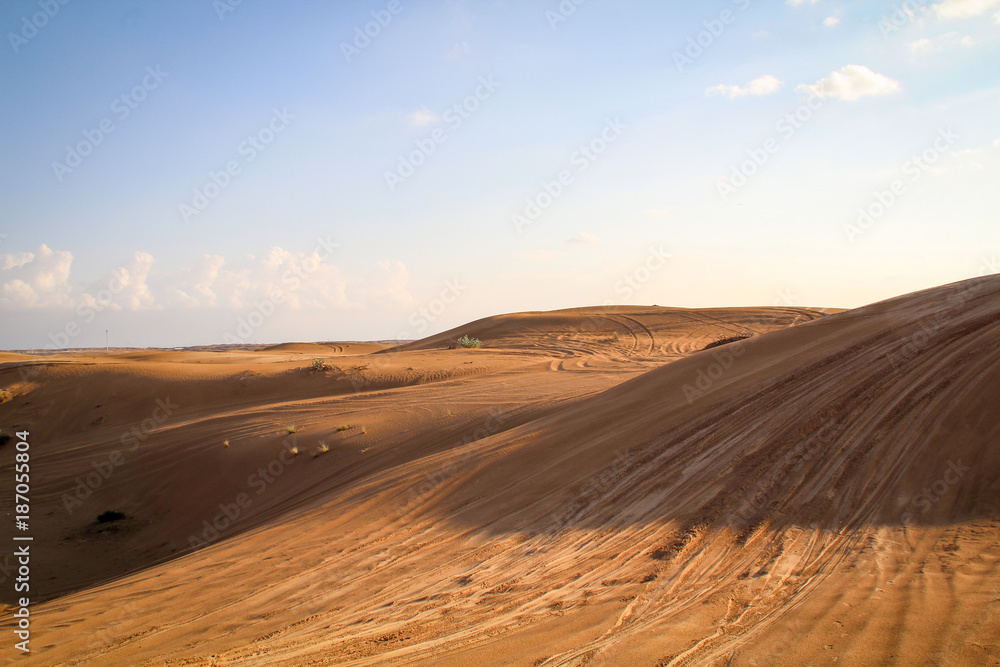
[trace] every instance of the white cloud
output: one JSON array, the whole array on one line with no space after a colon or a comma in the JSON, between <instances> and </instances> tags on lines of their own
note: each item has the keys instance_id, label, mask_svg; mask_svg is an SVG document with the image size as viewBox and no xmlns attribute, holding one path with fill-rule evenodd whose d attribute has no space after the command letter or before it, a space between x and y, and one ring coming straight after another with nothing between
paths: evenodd
<instances>
[{"instance_id":1,"label":"white cloud","mask_svg":"<svg viewBox=\"0 0 1000 667\"><path fill-rule=\"evenodd\" d=\"M21 253L0 255L3 259L3 264L2 269L6 270L20 267L30 262L34 259L34 254L29 252L23 252Z\"/></svg>"},{"instance_id":2,"label":"white cloud","mask_svg":"<svg viewBox=\"0 0 1000 667\"><path fill-rule=\"evenodd\" d=\"M200 265L180 276L170 277L166 280L178 305L185 303L190 307L207 308L219 307L240 310L251 308L261 301L280 299L282 306L292 309L358 308L360 304L352 302L348 295L348 281L339 268L326 262L316 253L293 253L276 246L259 256L232 263L216 255L202 257Z\"/></svg>"},{"instance_id":3,"label":"white cloud","mask_svg":"<svg viewBox=\"0 0 1000 667\"><path fill-rule=\"evenodd\" d=\"M580 233L571 238L567 239L567 243L573 245L585 245L601 243L603 240L596 236L586 232L580 232Z\"/></svg>"},{"instance_id":4,"label":"white cloud","mask_svg":"<svg viewBox=\"0 0 1000 667\"><path fill-rule=\"evenodd\" d=\"M819 80L814 84L804 84L798 87L801 92L825 98L834 98L849 101L855 101L862 97L884 95L898 92L902 90L902 86L899 82L884 75L874 72L867 67L859 65L847 65L840 70L832 72L830 76Z\"/></svg>"},{"instance_id":5,"label":"white cloud","mask_svg":"<svg viewBox=\"0 0 1000 667\"><path fill-rule=\"evenodd\" d=\"M976 171L997 170L1000 166L1000 138L990 143L976 148L956 150L953 154L953 159L950 163L950 169L956 171L971 169Z\"/></svg>"},{"instance_id":6,"label":"white cloud","mask_svg":"<svg viewBox=\"0 0 1000 667\"><path fill-rule=\"evenodd\" d=\"M425 108L421 108L406 117L411 125L419 127L428 125L438 120L437 115Z\"/></svg>"},{"instance_id":7,"label":"white cloud","mask_svg":"<svg viewBox=\"0 0 1000 667\"><path fill-rule=\"evenodd\" d=\"M92 308L100 310L144 311L170 309L224 309L247 310L268 299L275 301L277 294L284 309L316 311L409 306L414 302L408 290L409 274L402 262L380 262L368 271L350 277L315 252L296 254L275 246L258 257L250 256L233 263L218 255L204 255L196 265L170 274L152 275L153 255L137 251L132 258L87 287L70 281L71 252L53 251L43 244L36 253L0 254L0 308L9 309L51 308L55 309Z\"/></svg>"},{"instance_id":8,"label":"white cloud","mask_svg":"<svg viewBox=\"0 0 1000 667\"><path fill-rule=\"evenodd\" d=\"M36 253L1 254L3 268L0 274L0 306L19 308L64 307L73 305L72 290L68 281L73 255L67 251L53 251L43 243Z\"/></svg>"},{"instance_id":9,"label":"white cloud","mask_svg":"<svg viewBox=\"0 0 1000 667\"><path fill-rule=\"evenodd\" d=\"M1000 7L1000 0L944 0L944 1L934 5L933 10L938 17L944 19L952 19L969 18L979 16L988 12L995 8Z\"/></svg>"},{"instance_id":10,"label":"white cloud","mask_svg":"<svg viewBox=\"0 0 1000 667\"><path fill-rule=\"evenodd\" d=\"M971 48L977 44L976 40L970 36L962 36L960 33L952 31L938 36L934 38L922 38L914 41L908 44L911 53L916 54L939 52L945 49L959 46L967 48Z\"/></svg>"},{"instance_id":11,"label":"white cloud","mask_svg":"<svg viewBox=\"0 0 1000 667\"><path fill-rule=\"evenodd\" d=\"M120 288L114 298L112 308L116 309L139 310L146 310L158 307L155 299L147 282L154 259L150 254L136 251L131 260L119 267ZM98 283L97 290L106 288L108 280L104 284ZM80 299L91 295L85 293Z\"/></svg>"},{"instance_id":12,"label":"white cloud","mask_svg":"<svg viewBox=\"0 0 1000 667\"><path fill-rule=\"evenodd\" d=\"M835 16L829 16L823 20L823 24L827 27L832 28L836 26L840 23L840 19Z\"/></svg>"},{"instance_id":13,"label":"white cloud","mask_svg":"<svg viewBox=\"0 0 1000 667\"><path fill-rule=\"evenodd\" d=\"M721 84L708 88L705 92L706 96L717 95L721 95L732 98L747 96L758 96L771 94L781 89L784 84L782 81L772 75L765 75L751 81L744 87L733 85Z\"/></svg>"}]
</instances>

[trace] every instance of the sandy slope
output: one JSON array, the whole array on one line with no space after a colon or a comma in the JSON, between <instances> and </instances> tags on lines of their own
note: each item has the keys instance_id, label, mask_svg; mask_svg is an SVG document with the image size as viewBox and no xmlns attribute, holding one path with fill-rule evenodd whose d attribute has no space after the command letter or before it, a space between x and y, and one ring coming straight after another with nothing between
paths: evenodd
<instances>
[{"instance_id":1,"label":"sandy slope","mask_svg":"<svg viewBox=\"0 0 1000 667\"><path fill-rule=\"evenodd\" d=\"M191 352L1 360L0 382L16 395L0 408L0 424L31 428L34 456L35 585L48 600L36 608L35 650L23 664L608 664L639 665L1000 664L1000 420L994 404L1000 389L1000 278L991 276L825 317L811 309L590 309L497 316L400 348L347 357L295 347L247 352ZM65 509L75 483L117 451L124 461L88 497ZM699 352L711 341L748 329L763 336ZM484 340L481 350L442 349L464 332ZM121 509L129 519L99 527L93 518L105 509ZM0 459L8 476L13 453L4 446ZM329 369L307 369L313 356L324 357ZM331 451L311 457L321 439Z\"/></svg>"}]
</instances>

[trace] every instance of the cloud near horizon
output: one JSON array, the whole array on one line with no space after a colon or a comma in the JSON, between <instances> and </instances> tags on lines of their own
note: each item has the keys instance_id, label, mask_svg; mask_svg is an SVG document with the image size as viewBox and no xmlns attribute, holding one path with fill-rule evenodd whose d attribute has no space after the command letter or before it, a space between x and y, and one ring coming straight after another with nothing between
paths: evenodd
<instances>
[{"instance_id":1,"label":"cloud near horizon","mask_svg":"<svg viewBox=\"0 0 1000 667\"><path fill-rule=\"evenodd\" d=\"M863 97L887 95L902 91L902 83L884 75L874 72L866 66L852 64L833 72L827 77L821 79L814 84L803 84L798 87L799 91L808 94L816 95L820 97L839 99L847 101L855 101Z\"/></svg>"},{"instance_id":2,"label":"cloud near horizon","mask_svg":"<svg viewBox=\"0 0 1000 667\"><path fill-rule=\"evenodd\" d=\"M360 275L348 277L338 266L327 263L315 253L293 253L276 246L259 256L232 262L219 255L204 255L195 265L170 274L153 274L155 258L139 250L128 260L91 285L75 283L71 278L72 252L53 250L43 243L35 253L0 254L0 310L16 311L41 309L64 310L87 308L136 311L175 309L181 310L227 308L237 310L252 308L261 301L278 298L290 309L358 309L411 306L414 300L409 291L409 274L403 262L380 262Z\"/></svg>"}]
</instances>

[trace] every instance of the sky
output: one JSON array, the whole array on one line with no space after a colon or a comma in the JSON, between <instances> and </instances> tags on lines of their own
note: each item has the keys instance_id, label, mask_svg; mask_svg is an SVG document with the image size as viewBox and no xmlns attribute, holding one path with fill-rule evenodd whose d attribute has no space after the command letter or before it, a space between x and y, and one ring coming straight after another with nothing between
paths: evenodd
<instances>
[{"instance_id":1,"label":"sky","mask_svg":"<svg viewBox=\"0 0 1000 667\"><path fill-rule=\"evenodd\" d=\"M872 1L806 0L620 1L578 0L424 1L186 0L165 1L3 0L0 17L0 349L105 346L168 347L224 343L418 338L498 313L616 304L698 307L754 305L852 307L953 281L1000 272L1000 125L1000 0Z\"/></svg>"}]
</instances>

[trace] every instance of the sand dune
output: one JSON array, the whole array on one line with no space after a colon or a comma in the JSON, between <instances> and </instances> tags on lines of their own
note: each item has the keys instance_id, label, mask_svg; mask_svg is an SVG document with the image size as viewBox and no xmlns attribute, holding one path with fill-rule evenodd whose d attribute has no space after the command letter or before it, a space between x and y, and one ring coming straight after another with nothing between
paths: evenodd
<instances>
[{"instance_id":1,"label":"sand dune","mask_svg":"<svg viewBox=\"0 0 1000 667\"><path fill-rule=\"evenodd\" d=\"M748 333L759 334L819 318L831 310L825 309L789 308L749 308L689 309L657 307L611 306L544 312L519 313L489 317L397 348L402 350L435 349L448 346L464 335L485 341L485 347L498 348L547 349L554 352L599 354L613 352L625 356L658 355L680 355L700 349L718 338Z\"/></svg>"},{"instance_id":2,"label":"sand dune","mask_svg":"<svg viewBox=\"0 0 1000 667\"><path fill-rule=\"evenodd\" d=\"M318 357L326 355L347 355L368 354L388 347L380 344L355 342L353 343L286 343L264 347L261 351L270 352L285 352L299 354L310 354Z\"/></svg>"},{"instance_id":3,"label":"sand dune","mask_svg":"<svg viewBox=\"0 0 1000 667\"><path fill-rule=\"evenodd\" d=\"M930 290L845 312L801 308L683 309L648 307L593 308L496 316L396 348L298 343L251 351L0 357L0 381L14 396L0 407L2 428L29 428L32 432L36 596L41 596L28 664L372 665L377 664L657 665L1000 664L1000 412L1000 276ZM483 339L482 350L446 349L463 333ZM94 518L105 510L121 510L127 519L99 525ZM713 342L745 332L754 337L705 350ZM13 451L0 447L4 471L12 467Z\"/></svg>"}]
</instances>

